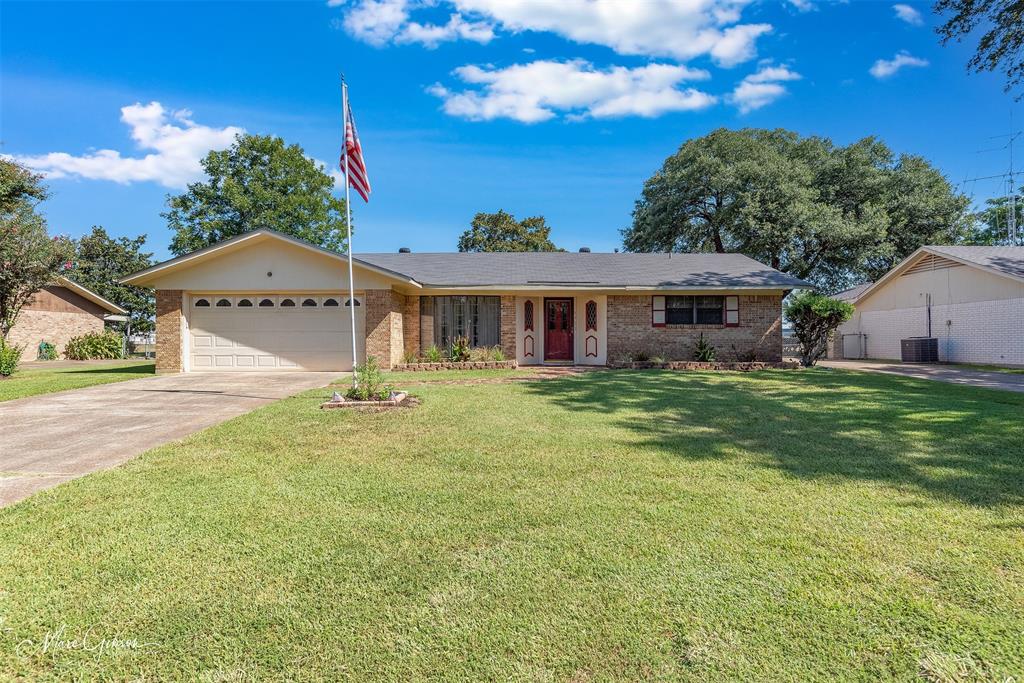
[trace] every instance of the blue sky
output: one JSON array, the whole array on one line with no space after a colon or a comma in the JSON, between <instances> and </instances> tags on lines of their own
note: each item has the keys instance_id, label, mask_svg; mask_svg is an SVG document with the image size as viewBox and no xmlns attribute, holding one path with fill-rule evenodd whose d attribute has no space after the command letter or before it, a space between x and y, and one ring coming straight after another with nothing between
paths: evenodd
<instances>
[{"instance_id":1,"label":"blue sky","mask_svg":"<svg viewBox=\"0 0 1024 683\"><path fill-rule=\"evenodd\" d=\"M336 160L340 136L339 72L346 73L374 192L369 206L354 198L357 251L452 250L475 212L504 209L518 216L545 214L559 246L609 251L617 247L643 183L684 140L720 127L783 127L845 143L875 134L895 149L927 156L954 181L1006 171L1006 151L979 152L1003 144L1014 104L997 75L968 75L964 68L974 45L939 46L928 4L879 2L712 2L543 0L352 0L348 2L2 3L0 7L0 150L49 173L53 198L43 205L53 231L78 237L97 223L116 235L148 234L148 247L163 259L171 237L161 216L166 198L195 175L197 157L238 130L279 135L321 161ZM997 180L965 186L979 200L1001 192Z\"/></svg>"}]
</instances>

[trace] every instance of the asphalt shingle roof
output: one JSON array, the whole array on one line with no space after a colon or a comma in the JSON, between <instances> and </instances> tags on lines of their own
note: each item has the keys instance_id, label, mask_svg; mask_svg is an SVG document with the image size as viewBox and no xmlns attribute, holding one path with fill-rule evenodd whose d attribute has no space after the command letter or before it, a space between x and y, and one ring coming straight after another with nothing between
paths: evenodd
<instances>
[{"instance_id":1,"label":"asphalt shingle roof","mask_svg":"<svg viewBox=\"0 0 1024 683\"><path fill-rule=\"evenodd\" d=\"M977 264L1014 277L1024 278L1024 246L935 246L929 245L927 249L936 253Z\"/></svg>"},{"instance_id":2,"label":"asphalt shingle roof","mask_svg":"<svg viewBox=\"0 0 1024 683\"><path fill-rule=\"evenodd\" d=\"M843 301L853 301L858 298L860 294L870 287L873 283L869 282L867 283L863 283L837 293L832 296L832 298Z\"/></svg>"},{"instance_id":3,"label":"asphalt shingle roof","mask_svg":"<svg viewBox=\"0 0 1024 683\"><path fill-rule=\"evenodd\" d=\"M751 287L792 289L811 286L806 282L771 268L740 254L622 253L532 252L515 253L388 253L356 254L355 258L371 265L405 275L424 285L438 287L559 285L565 286L694 288L701 287Z\"/></svg>"}]
</instances>

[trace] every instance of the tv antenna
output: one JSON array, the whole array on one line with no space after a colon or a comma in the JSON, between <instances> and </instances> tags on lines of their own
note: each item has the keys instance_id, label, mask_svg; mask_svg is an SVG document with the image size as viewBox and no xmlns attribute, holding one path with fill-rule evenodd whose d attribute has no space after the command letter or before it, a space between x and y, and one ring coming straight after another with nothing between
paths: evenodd
<instances>
[{"instance_id":1,"label":"tv antenna","mask_svg":"<svg viewBox=\"0 0 1024 683\"><path fill-rule=\"evenodd\" d=\"M1014 162L1014 146L1018 138L1024 134L1024 130L1013 131L1013 118L1011 109L1010 120L1010 133L1004 135L990 136L990 140L1006 140L1005 144L999 146L978 151L978 153L1007 150L1009 159L1008 171L1004 173L980 177L965 179L964 186L968 182L999 179L1006 179L1008 191L1007 236L1011 244L1018 245L1017 201L1015 181L1015 176L1024 175L1024 172L1015 171Z\"/></svg>"}]
</instances>

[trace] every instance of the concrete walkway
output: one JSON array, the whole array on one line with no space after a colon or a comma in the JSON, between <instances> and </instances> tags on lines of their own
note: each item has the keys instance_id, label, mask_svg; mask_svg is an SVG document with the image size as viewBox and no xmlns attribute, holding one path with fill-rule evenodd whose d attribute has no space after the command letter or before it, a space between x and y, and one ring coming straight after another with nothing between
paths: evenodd
<instances>
[{"instance_id":1,"label":"concrete walkway","mask_svg":"<svg viewBox=\"0 0 1024 683\"><path fill-rule=\"evenodd\" d=\"M0 402L0 425L5 426L0 448L0 507L8 505L33 493L98 470L114 467L156 446L175 440L285 397L310 389L325 386L343 373L283 372L275 373L201 373L164 375Z\"/></svg>"},{"instance_id":2,"label":"concrete walkway","mask_svg":"<svg viewBox=\"0 0 1024 683\"><path fill-rule=\"evenodd\" d=\"M833 360L831 361L819 361L819 365L832 368L884 373L979 387L1024 393L1024 374L1017 374L978 370L951 365L913 364L879 361Z\"/></svg>"}]
</instances>

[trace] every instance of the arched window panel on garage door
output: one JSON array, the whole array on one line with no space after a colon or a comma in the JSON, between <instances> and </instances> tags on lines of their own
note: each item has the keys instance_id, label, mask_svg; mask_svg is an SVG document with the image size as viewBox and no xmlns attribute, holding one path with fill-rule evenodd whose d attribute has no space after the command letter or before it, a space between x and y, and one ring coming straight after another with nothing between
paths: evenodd
<instances>
[{"instance_id":1,"label":"arched window panel on garage door","mask_svg":"<svg viewBox=\"0 0 1024 683\"><path fill-rule=\"evenodd\" d=\"M199 308L207 308L211 306L210 299L207 297L193 297L193 306Z\"/></svg>"}]
</instances>

